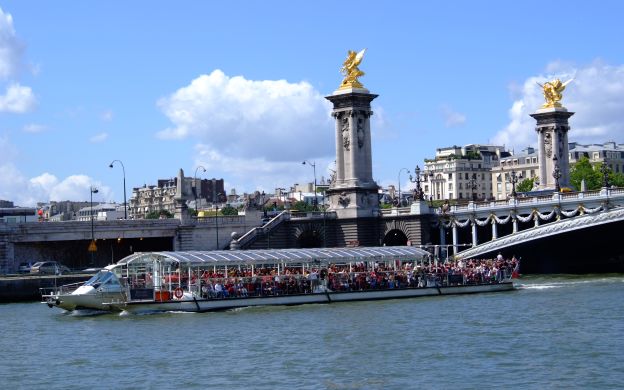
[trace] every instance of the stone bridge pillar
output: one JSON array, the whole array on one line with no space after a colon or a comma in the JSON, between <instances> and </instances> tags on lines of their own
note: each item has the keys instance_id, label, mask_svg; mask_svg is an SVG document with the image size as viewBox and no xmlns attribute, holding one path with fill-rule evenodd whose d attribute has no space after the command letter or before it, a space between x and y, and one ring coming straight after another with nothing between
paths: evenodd
<instances>
[{"instance_id":1,"label":"stone bridge pillar","mask_svg":"<svg viewBox=\"0 0 624 390\"><path fill-rule=\"evenodd\" d=\"M370 122L371 111L370 102L379 95L370 94L368 90L363 88L348 88L339 90L325 98L333 103L333 110L332 114L336 122L336 172L335 177L327 191L329 202L329 211L336 213L337 218L377 217L379 208L378 203L378 186L372 176L372 156Z\"/></svg>"},{"instance_id":2,"label":"stone bridge pillar","mask_svg":"<svg viewBox=\"0 0 624 390\"><path fill-rule=\"evenodd\" d=\"M560 187L569 186L569 157L568 134L570 128L568 120L574 113L569 111L564 107L551 107L547 108L541 108L531 115L537 121L536 128L538 135L539 183L539 189L555 189L555 180L553 176L555 165L553 159L556 155L558 165L561 175L559 182Z\"/></svg>"}]
</instances>

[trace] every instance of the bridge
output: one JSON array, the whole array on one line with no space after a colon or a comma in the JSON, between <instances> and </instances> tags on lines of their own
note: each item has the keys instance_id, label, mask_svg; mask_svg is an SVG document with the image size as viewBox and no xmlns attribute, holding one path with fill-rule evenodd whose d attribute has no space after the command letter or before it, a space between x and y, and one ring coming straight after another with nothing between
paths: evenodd
<instances>
[{"instance_id":1,"label":"bridge","mask_svg":"<svg viewBox=\"0 0 624 390\"><path fill-rule=\"evenodd\" d=\"M206 250L223 249L229 246L232 233L244 231L261 224L261 213L250 213L249 215L194 218L183 222L177 219L94 221L74 221L50 222L0 223L0 274L13 273L21 262L30 262L56 260L72 268L85 268L91 266L103 266L116 261L134 252L161 250ZM95 239L97 251L93 252L87 250L93 237Z\"/></svg>"}]
</instances>

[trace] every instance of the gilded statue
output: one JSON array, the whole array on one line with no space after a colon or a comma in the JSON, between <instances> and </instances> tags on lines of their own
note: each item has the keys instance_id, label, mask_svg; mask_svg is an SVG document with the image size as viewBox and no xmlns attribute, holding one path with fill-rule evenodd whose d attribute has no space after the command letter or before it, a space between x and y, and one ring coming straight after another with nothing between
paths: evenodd
<instances>
[{"instance_id":1,"label":"gilded statue","mask_svg":"<svg viewBox=\"0 0 624 390\"><path fill-rule=\"evenodd\" d=\"M365 53L366 49L364 49L357 53L349 49L347 57L343 64L342 68L340 70L345 76L339 88L339 89L358 88L363 88L363 86L358 80L358 78L366 74L357 67L361 62Z\"/></svg>"},{"instance_id":2,"label":"gilded statue","mask_svg":"<svg viewBox=\"0 0 624 390\"><path fill-rule=\"evenodd\" d=\"M563 84L560 79L555 79L554 81L550 81L543 84L537 83L543 90L543 94L546 102L542 106L542 108L562 107L560 101L562 98L562 93L566 87L573 79L568 80Z\"/></svg>"}]
</instances>

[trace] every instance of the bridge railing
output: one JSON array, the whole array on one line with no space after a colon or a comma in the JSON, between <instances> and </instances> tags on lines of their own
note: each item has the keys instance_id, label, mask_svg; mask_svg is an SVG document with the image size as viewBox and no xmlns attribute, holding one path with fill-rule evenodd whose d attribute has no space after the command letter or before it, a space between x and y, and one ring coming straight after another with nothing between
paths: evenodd
<instances>
[{"instance_id":1,"label":"bridge railing","mask_svg":"<svg viewBox=\"0 0 624 390\"><path fill-rule=\"evenodd\" d=\"M260 234L269 232L276 227L283 221L290 219L290 212L286 210L280 213L262 226L253 228L246 233L237 240L238 246L240 248L242 248L254 240Z\"/></svg>"},{"instance_id":2,"label":"bridge railing","mask_svg":"<svg viewBox=\"0 0 624 390\"><path fill-rule=\"evenodd\" d=\"M240 225L245 223L245 215L240 216L239 215L235 216L219 216L197 217L193 218L197 224L210 224L214 225L216 223L221 226L230 225ZM217 221L215 221L216 217Z\"/></svg>"},{"instance_id":3,"label":"bridge railing","mask_svg":"<svg viewBox=\"0 0 624 390\"><path fill-rule=\"evenodd\" d=\"M333 212L328 212L318 211L308 212L290 211L290 219L324 219L322 218L329 219L336 219L336 213L332 211Z\"/></svg>"}]
</instances>

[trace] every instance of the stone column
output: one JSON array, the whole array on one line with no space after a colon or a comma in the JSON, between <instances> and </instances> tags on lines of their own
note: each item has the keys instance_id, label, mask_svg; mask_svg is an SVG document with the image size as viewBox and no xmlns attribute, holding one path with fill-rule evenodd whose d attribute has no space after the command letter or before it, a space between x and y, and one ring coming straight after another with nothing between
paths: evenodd
<instances>
[{"instance_id":1,"label":"stone column","mask_svg":"<svg viewBox=\"0 0 624 390\"><path fill-rule=\"evenodd\" d=\"M337 218L345 218L374 217L378 215L378 187L372 176L372 157L370 137L370 116L372 112L370 108L370 102L378 96L363 88L350 88L348 89L341 89L326 98L333 103L333 115L336 121L336 176L327 192L330 204L329 210L336 213Z\"/></svg>"},{"instance_id":2,"label":"stone column","mask_svg":"<svg viewBox=\"0 0 624 390\"><path fill-rule=\"evenodd\" d=\"M574 113L569 111L564 107L552 107L548 108L541 108L531 115L537 121L536 128L539 143L538 147L540 182L539 189L555 189L555 181L552 175L554 168L553 157L557 156L561 176L559 183L561 187L569 186L569 157L568 134L570 128L568 120Z\"/></svg>"},{"instance_id":3,"label":"stone column","mask_svg":"<svg viewBox=\"0 0 624 390\"><path fill-rule=\"evenodd\" d=\"M456 255L458 251L458 238L457 225L453 222L452 232L453 248L453 255Z\"/></svg>"},{"instance_id":4,"label":"stone column","mask_svg":"<svg viewBox=\"0 0 624 390\"><path fill-rule=\"evenodd\" d=\"M497 233L497 224L495 219L492 219L491 224L492 222L492 240L494 240L498 238Z\"/></svg>"},{"instance_id":5,"label":"stone column","mask_svg":"<svg viewBox=\"0 0 624 390\"><path fill-rule=\"evenodd\" d=\"M472 236L472 244L473 246L477 246L477 226L475 222L473 221L471 222Z\"/></svg>"}]
</instances>

